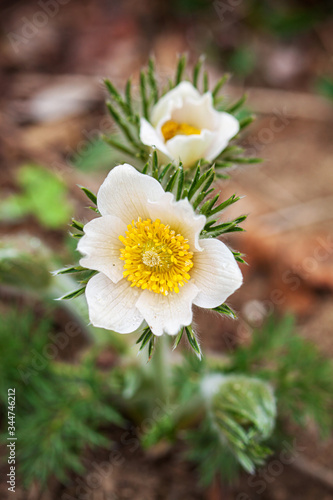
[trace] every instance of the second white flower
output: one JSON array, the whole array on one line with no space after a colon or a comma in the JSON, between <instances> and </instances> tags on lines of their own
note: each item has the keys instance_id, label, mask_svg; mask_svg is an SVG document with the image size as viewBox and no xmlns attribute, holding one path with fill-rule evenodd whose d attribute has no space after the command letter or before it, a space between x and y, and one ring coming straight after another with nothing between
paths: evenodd
<instances>
[{"instance_id":1,"label":"second white flower","mask_svg":"<svg viewBox=\"0 0 333 500\"><path fill-rule=\"evenodd\" d=\"M190 82L184 81L161 98L154 107L151 114L150 123L145 119L141 117L140 139L144 144L155 148L169 160L181 161L185 168L190 167L202 158L208 161L213 161L223 151L230 141L239 131L239 121L229 113L216 111L213 106L213 98L210 91L202 95Z\"/></svg>"}]
</instances>

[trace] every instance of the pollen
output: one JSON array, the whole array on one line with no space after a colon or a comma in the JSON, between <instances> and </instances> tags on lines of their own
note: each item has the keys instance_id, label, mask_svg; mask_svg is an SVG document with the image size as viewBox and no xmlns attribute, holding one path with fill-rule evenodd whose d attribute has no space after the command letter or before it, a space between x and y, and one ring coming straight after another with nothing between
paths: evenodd
<instances>
[{"instance_id":1,"label":"pollen","mask_svg":"<svg viewBox=\"0 0 333 500\"><path fill-rule=\"evenodd\" d=\"M199 135L201 132L201 130L193 126L186 123L179 123L172 120L168 120L161 126L161 131L166 142L177 135Z\"/></svg>"},{"instance_id":2,"label":"pollen","mask_svg":"<svg viewBox=\"0 0 333 500\"><path fill-rule=\"evenodd\" d=\"M165 225L157 218L154 222L150 219L144 220L139 218L137 222L133 221L127 227L126 236L120 235L119 240L123 243L124 247L120 249L120 258L124 263L123 277L130 281L132 287L136 287L156 293L167 295L171 292L179 293L179 288L190 280L190 271L193 266L193 253L189 251L190 247L187 240L182 235L171 229L169 225Z\"/></svg>"}]
</instances>

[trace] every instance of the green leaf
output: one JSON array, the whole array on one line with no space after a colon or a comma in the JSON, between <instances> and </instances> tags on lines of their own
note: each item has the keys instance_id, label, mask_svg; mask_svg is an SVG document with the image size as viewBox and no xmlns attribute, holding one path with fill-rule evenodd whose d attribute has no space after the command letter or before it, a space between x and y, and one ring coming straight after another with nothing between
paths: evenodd
<instances>
[{"instance_id":1,"label":"green leaf","mask_svg":"<svg viewBox=\"0 0 333 500\"><path fill-rule=\"evenodd\" d=\"M212 92L213 98L215 99L221 89L228 80L230 78L230 74L226 74L222 76L216 84Z\"/></svg>"},{"instance_id":2,"label":"green leaf","mask_svg":"<svg viewBox=\"0 0 333 500\"><path fill-rule=\"evenodd\" d=\"M159 176L159 182L161 183L164 178L169 171L173 166L173 164L171 163L167 164L162 170L160 175Z\"/></svg>"},{"instance_id":3,"label":"green leaf","mask_svg":"<svg viewBox=\"0 0 333 500\"><path fill-rule=\"evenodd\" d=\"M146 346L148 342L152 340L153 336L153 334L149 327L146 327L143 332L142 334L136 342L136 344L141 344L139 350L140 352ZM152 346L151 350L153 348Z\"/></svg>"},{"instance_id":4,"label":"green leaf","mask_svg":"<svg viewBox=\"0 0 333 500\"><path fill-rule=\"evenodd\" d=\"M130 114L133 115L132 100L131 92L131 88L132 84L131 79L128 79L127 83L126 81L125 94L126 103Z\"/></svg>"},{"instance_id":5,"label":"green leaf","mask_svg":"<svg viewBox=\"0 0 333 500\"><path fill-rule=\"evenodd\" d=\"M237 163L244 164L253 164L260 163L264 160L260 158L255 158L237 157L226 157L225 160L226 162L230 162L229 164Z\"/></svg>"},{"instance_id":6,"label":"green leaf","mask_svg":"<svg viewBox=\"0 0 333 500\"><path fill-rule=\"evenodd\" d=\"M211 189L207 191L203 191L199 194L197 196L194 202L192 199L192 205L194 209L198 209L197 208L206 197L207 196L214 191L214 188ZM215 174L214 172L214 176L215 178Z\"/></svg>"},{"instance_id":7,"label":"green leaf","mask_svg":"<svg viewBox=\"0 0 333 500\"><path fill-rule=\"evenodd\" d=\"M54 275L70 274L77 273L84 271L88 270L87 269L81 266L71 266L73 267L69 267L58 270L53 272Z\"/></svg>"},{"instance_id":8,"label":"green leaf","mask_svg":"<svg viewBox=\"0 0 333 500\"><path fill-rule=\"evenodd\" d=\"M184 332L184 328L182 328L179 333L178 333L173 346L173 350L175 350L178 346L182 338Z\"/></svg>"},{"instance_id":9,"label":"green leaf","mask_svg":"<svg viewBox=\"0 0 333 500\"><path fill-rule=\"evenodd\" d=\"M243 96L234 103L228 106L225 111L229 113L235 113L245 102L247 98L247 94L244 94Z\"/></svg>"},{"instance_id":10,"label":"green leaf","mask_svg":"<svg viewBox=\"0 0 333 500\"><path fill-rule=\"evenodd\" d=\"M204 61L204 57L201 56L198 61L194 67L193 72L193 84L196 89L198 85L198 80L201 69Z\"/></svg>"},{"instance_id":11,"label":"green leaf","mask_svg":"<svg viewBox=\"0 0 333 500\"><path fill-rule=\"evenodd\" d=\"M142 149L140 144L134 137L129 127L114 107L112 103L109 101L107 101L106 105L111 116L119 128L126 138L134 147L140 151Z\"/></svg>"},{"instance_id":12,"label":"green leaf","mask_svg":"<svg viewBox=\"0 0 333 500\"><path fill-rule=\"evenodd\" d=\"M203 213L207 217L211 217L216 214L220 213L226 209L228 207L240 200L240 197L237 197L234 193L231 197L226 200L215 207L214 206L215 202L219 199L219 195L205 203L201 209L201 213ZM202 212L203 208L204 210L206 211ZM204 208L206 204L206 208L204 209ZM214 203L211 202L213 201Z\"/></svg>"},{"instance_id":13,"label":"green leaf","mask_svg":"<svg viewBox=\"0 0 333 500\"><path fill-rule=\"evenodd\" d=\"M243 264L247 264L245 260L243 258L244 254L240 253L242 252L232 251L233 254L236 261L238 261L238 262Z\"/></svg>"},{"instance_id":14,"label":"green leaf","mask_svg":"<svg viewBox=\"0 0 333 500\"><path fill-rule=\"evenodd\" d=\"M184 53L179 59L176 70L175 82L174 86L176 86L182 81L184 72L186 66L187 58L186 60L186 56Z\"/></svg>"},{"instance_id":15,"label":"green leaf","mask_svg":"<svg viewBox=\"0 0 333 500\"><path fill-rule=\"evenodd\" d=\"M238 217L232 221L227 223L223 223L216 226L212 226L207 228L209 229L204 229L201 234L203 238L211 237L212 238L216 238L221 235L227 233L243 231L243 229L237 225L244 221L247 217L248 216L244 215Z\"/></svg>"},{"instance_id":16,"label":"green leaf","mask_svg":"<svg viewBox=\"0 0 333 500\"><path fill-rule=\"evenodd\" d=\"M68 300L79 297L81 295L85 292L86 286L84 286L59 298L58 300Z\"/></svg>"},{"instance_id":17,"label":"green leaf","mask_svg":"<svg viewBox=\"0 0 333 500\"><path fill-rule=\"evenodd\" d=\"M178 180L177 191L176 200L178 201L182 198L184 182L184 172L181 162L178 168L179 175L178 176Z\"/></svg>"},{"instance_id":18,"label":"green leaf","mask_svg":"<svg viewBox=\"0 0 333 500\"><path fill-rule=\"evenodd\" d=\"M191 326L185 326L185 331L190 345L199 359L203 358L202 357L202 353L200 347L200 346L194 333Z\"/></svg>"},{"instance_id":19,"label":"green leaf","mask_svg":"<svg viewBox=\"0 0 333 500\"><path fill-rule=\"evenodd\" d=\"M198 164L195 175L189 190L188 195L188 199L191 200L197 193L198 195L199 190L204 183L204 187L200 190L200 194L201 194L208 189L208 188L214 180L215 173L214 171L214 167L212 167L207 171L201 175L200 174L200 168L199 164Z\"/></svg>"},{"instance_id":20,"label":"green leaf","mask_svg":"<svg viewBox=\"0 0 333 500\"><path fill-rule=\"evenodd\" d=\"M72 210L72 206L67 200L67 189L63 181L47 169L37 165L31 164L20 167L17 174L17 181L21 189L21 193L10 197L4 200L0 204L0 216L4 218L12 218L21 217L30 214L34 215L37 219L44 227L52 229L57 229L64 226L68 222Z\"/></svg>"},{"instance_id":21,"label":"green leaf","mask_svg":"<svg viewBox=\"0 0 333 500\"><path fill-rule=\"evenodd\" d=\"M233 319L237 319L237 316L235 312L230 307L225 304L222 304L219 306L212 309L220 314L225 315L226 315L232 318Z\"/></svg>"},{"instance_id":22,"label":"green leaf","mask_svg":"<svg viewBox=\"0 0 333 500\"><path fill-rule=\"evenodd\" d=\"M194 195L191 196L194 209L196 209L206 196L211 193L214 189L209 190L209 188L213 182L215 178L215 171L213 167L206 172L206 173L202 175L200 179L198 180L197 185L194 191ZM202 184L204 185L199 192L199 190Z\"/></svg>"},{"instance_id":23,"label":"green leaf","mask_svg":"<svg viewBox=\"0 0 333 500\"><path fill-rule=\"evenodd\" d=\"M177 169L173 174L168 182L166 187L165 190L167 193L168 191L172 192L175 186L177 178L179 174L179 169Z\"/></svg>"},{"instance_id":24,"label":"green leaf","mask_svg":"<svg viewBox=\"0 0 333 500\"><path fill-rule=\"evenodd\" d=\"M114 159L112 152L108 146L105 142L101 137L95 137L86 141L84 149L76 152L71 159L71 163L72 163L74 167L85 172L89 172L94 171L94 172L98 169L109 169Z\"/></svg>"},{"instance_id":25,"label":"green leaf","mask_svg":"<svg viewBox=\"0 0 333 500\"><path fill-rule=\"evenodd\" d=\"M194 194L196 190L196 187L199 181L200 177L200 162L198 162L196 169L196 171L191 184L190 188L188 192L188 199L190 200Z\"/></svg>"},{"instance_id":26,"label":"green leaf","mask_svg":"<svg viewBox=\"0 0 333 500\"><path fill-rule=\"evenodd\" d=\"M211 212L212 208L216 202L219 198L220 194L217 194L216 196L211 199L207 200L202 206L200 209L200 213L207 216L205 217L208 217Z\"/></svg>"},{"instance_id":27,"label":"green leaf","mask_svg":"<svg viewBox=\"0 0 333 500\"><path fill-rule=\"evenodd\" d=\"M77 221L74 219L73 218L70 226L80 231L83 231L84 227L83 223L81 223Z\"/></svg>"},{"instance_id":28,"label":"green leaf","mask_svg":"<svg viewBox=\"0 0 333 500\"><path fill-rule=\"evenodd\" d=\"M204 71L203 78L203 89L204 93L208 92L209 90L209 81L208 72L206 71Z\"/></svg>"},{"instance_id":29,"label":"green leaf","mask_svg":"<svg viewBox=\"0 0 333 500\"><path fill-rule=\"evenodd\" d=\"M148 104L146 90L146 78L145 74L142 70L140 73L140 90L142 105L142 111L144 118L149 119L148 112Z\"/></svg>"},{"instance_id":30,"label":"green leaf","mask_svg":"<svg viewBox=\"0 0 333 500\"><path fill-rule=\"evenodd\" d=\"M112 137L108 137L102 134L102 138L104 142L105 142L112 147L117 149L123 153L134 158L136 158L138 154L134 151L130 149L125 145L118 141Z\"/></svg>"},{"instance_id":31,"label":"green leaf","mask_svg":"<svg viewBox=\"0 0 333 500\"><path fill-rule=\"evenodd\" d=\"M252 123L255 119L256 118L252 115L240 120L239 122L240 126L240 130L241 130L245 128Z\"/></svg>"},{"instance_id":32,"label":"green leaf","mask_svg":"<svg viewBox=\"0 0 333 500\"><path fill-rule=\"evenodd\" d=\"M215 168L218 169L232 168L233 166L233 162L229 161L216 161L215 164Z\"/></svg>"},{"instance_id":33,"label":"green leaf","mask_svg":"<svg viewBox=\"0 0 333 500\"><path fill-rule=\"evenodd\" d=\"M117 103L126 115L131 114L131 110L126 101L125 101L117 90L111 82L107 79L104 80L105 85L111 96Z\"/></svg>"},{"instance_id":34,"label":"green leaf","mask_svg":"<svg viewBox=\"0 0 333 500\"><path fill-rule=\"evenodd\" d=\"M244 148L234 145L230 145L226 147L221 154L224 158L224 155L229 154L238 155L243 153L244 152Z\"/></svg>"},{"instance_id":35,"label":"green leaf","mask_svg":"<svg viewBox=\"0 0 333 500\"><path fill-rule=\"evenodd\" d=\"M150 86L152 99L154 104L156 104L158 100L158 87L155 76L155 71L154 62L152 58L149 59L148 68L148 81Z\"/></svg>"},{"instance_id":36,"label":"green leaf","mask_svg":"<svg viewBox=\"0 0 333 500\"><path fill-rule=\"evenodd\" d=\"M150 338L148 348L148 361L150 361L152 357L154 349L155 336L154 335Z\"/></svg>"},{"instance_id":37,"label":"green leaf","mask_svg":"<svg viewBox=\"0 0 333 500\"><path fill-rule=\"evenodd\" d=\"M97 204L97 196L89 190L89 189L79 185L79 188L85 193L89 200L93 202L96 206Z\"/></svg>"},{"instance_id":38,"label":"green leaf","mask_svg":"<svg viewBox=\"0 0 333 500\"><path fill-rule=\"evenodd\" d=\"M143 174L147 174L149 167L149 162L147 162L144 167L142 171Z\"/></svg>"},{"instance_id":39,"label":"green leaf","mask_svg":"<svg viewBox=\"0 0 333 500\"><path fill-rule=\"evenodd\" d=\"M159 172L158 157L157 152L155 149L152 154L152 177L154 177L157 181L159 178Z\"/></svg>"}]
</instances>

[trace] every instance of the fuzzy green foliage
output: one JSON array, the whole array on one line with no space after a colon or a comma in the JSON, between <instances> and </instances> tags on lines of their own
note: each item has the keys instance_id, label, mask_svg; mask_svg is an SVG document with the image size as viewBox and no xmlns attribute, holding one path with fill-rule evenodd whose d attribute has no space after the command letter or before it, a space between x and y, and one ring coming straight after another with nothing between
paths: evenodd
<instances>
[{"instance_id":1,"label":"fuzzy green foliage","mask_svg":"<svg viewBox=\"0 0 333 500\"><path fill-rule=\"evenodd\" d=\"M245 375L222 375L227 364L222 363L218 366L212 366L206 361L196 362L187 355L183 365L176 368L175 373L174 385L178 401L186 407L192 408L191 401L197 399L199 392L204 402L201 423L193 430L188 430L185 435L188 446L187 457L198 464L201 482L206 485L211 483L216 474L220 474L225 480L230 481L236 478L241 467L249 472L253 472L256 466L261 465L271 452L265 443L270 436L274 427L276 411L275 400L272 390L267 383L256 378ZM221 374L217 372L219 368Z\"/></svg>"},{"instance_id":2,"label":"fuzzy green foliage","mask_svg":"<svg viewBox=\"0 0 333 500\"><path fill-rule=\"evenodd\" d=\"M43 290L50 286L51 282L51 275L48 269L48 263L46 257L36 254L16 248L11 244L0 247L0 283L7 285L19 287L20 289L33 290Z\"/></svg>"},{"instance_id":3,"label":"fuzzy green foliage","mask_svg":"<svg viewBox=\"0 0 333 500\"><path fill-rule=\"evenodd\" d=\"M188 451L186 457L197 464L200 477L200 481L203 486L209 486L215 478L216 474L220 474L226 482L231 482L236 478L240 471L240 466L235 456L227 446L219 442L216 431L212 426L209 420L205 419L202 423L199 429L187 432L187 439Z\"/></svg>"},{"instance_id":4,"label":"fuzzy green foliage","mask_svg":"<svg viewBox=\"0 0 333 500\"><path fill-rule=\"evenodd\" d=\"M246 375L231 375L222 378L218 391L213 395L209 416L212 428L216 431L216 438L229 448L238 461L247 472L254 473L256 466L262 465L270 452L266 447L262 446L261 442L268 439L273 431L276 414L276 407L272 389L262 380L252 378Z\"/></svg>"},{"instance_id":5,"label":"fuzzy green foliage","mask_svg":"<svg viewBox=\"0 0 333 500\"><path fill-rule=\"evenodd\" d=\"M49 320L35 320L33 313L13 311L3 315L0 330L0 350L5 353L0 366L0 398L2 409L6 412L7 402L7 389L13 387L16 391L16 434L19 444L17 448L18 474L26 487L34 480L44 483L53 475L61 481L65 481L70 471L84 472L80 456L86 446L109 446L109 442L99 431L100 425L108 423L122 424L122 418L109 400L109 388L94 364L89 361L73 366L54 361L52 353L57 352L56 344L48 337L52 326Z\"/></svg>"},{"instance_id":6,"label":"fuzzy green foliage","mask_svg":"<svg viewBox=\"0 0 333 500\"><path fill-rule=\"evenodd\" d=\"M17 181L21 191L19 194L12 195L0 203L0 213L1 217L10 219L23 217L27 215L33 215L45 228L55 229L63 227L69 221L72 208L66 197L67 189L64 183L54 174L50 171L38 165L24 165L19 170L17 176Z\"/></svg>"},{"instance_id":7,"label":"fuzzy green foliage","mask_svg":"<svg viewBox=\"0 0 333 500\"><path fill-rule=\"evenodd\" d=\"M333 365L331 361L323 357L314 345L295 333L294 320L292 316L287 316L278 322L273 316L266 322L262 329L255 331L250 345L238 348L233 355L230 371L239 373L254 374L258 377L268 381L274 386L278 404L279 415L287 417L299 424L304 425L309 417L315 421L322 433L327 434L333 426L333 421L330 415L333 403Z\"/></svg>"},{"instance_id":8,"label":"fuzzy green foliage","mask_svg":"<svg viewBox=\"0 0 333 500\"><path fill-rule=\"evenodd\" d=\"M281 434L288 436L287 428L281 428L281 422L293 421L297 424L305 425L310 417L317 425L320 431L326 435L333 426L331 414L333 403L333 369L332 362L324 358L315 346L305 340L296 333L293 317L287 316L280 320L270 317L262 328L255 331L250 345L241 346L224 358L206 358L201 362L193 356L186 356L182 365L174 368L174 382L175 398L179 404L189 407L200 391L202 380L215 374L223 379L228 381L217 394L217 399L207 407L209 411L203 417L200 425L186 433L186 437L189 450L188 457L198 464L200 478L205 485L210 484L216 474L220 474L225 480L232 480L237 477L241 466L252 473L254 467L262 464L270 451L264 442L278 450ZM271 435L275 412L275 399L277 410L278 425Z\"/></svg>"}]
</instances>

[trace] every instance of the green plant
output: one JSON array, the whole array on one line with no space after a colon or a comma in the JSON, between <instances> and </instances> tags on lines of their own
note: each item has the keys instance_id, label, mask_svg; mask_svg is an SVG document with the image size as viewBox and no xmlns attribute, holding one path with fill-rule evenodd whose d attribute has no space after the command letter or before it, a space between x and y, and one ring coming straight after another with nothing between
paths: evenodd
<instances>
[{"instance_id":1,"label":"green plant","mask_svg":"<svg viewBox=\"0 0 333 500\"><path fill-rule=\"evenodd\" d=\"M18 170L17 181L22 192L12 195L0 203L0 215L5 219L14 219L23 217L27 215L33 215L45 228L56 229L62 227L67 223L70 218L72 207L67 198L67 190L63 181L50 171L40 166L32 164L24 165Z\"/></svg>"},{"instance_id":2,"label":"green plant","mask_svg":"<svg viewBox=\"0 0 333 500\"><path fill-rule=\"evenodd\" d=\"M113 406L110 397L109 385L102 374L96 368L94 361L87 357L78 365L70 365L54 360L50 353L58 350L49 336L52 326L51 320L37 320L32 312L12 310L3 315L0 330L0 349L7 354L3 359L0 368L0 400L3 411L7 408L7 388L15 388L16 396L16 434L19 445L17 449L18 473L24 485L29 486L35 479L44 485L51 476L56 476L61 482L65 481L70 471L85 472L80 458L85 447L110 446L109 440L101 433L100 427L108 423L122 425L123 419Z\"/></svg>"}]
</instances>

